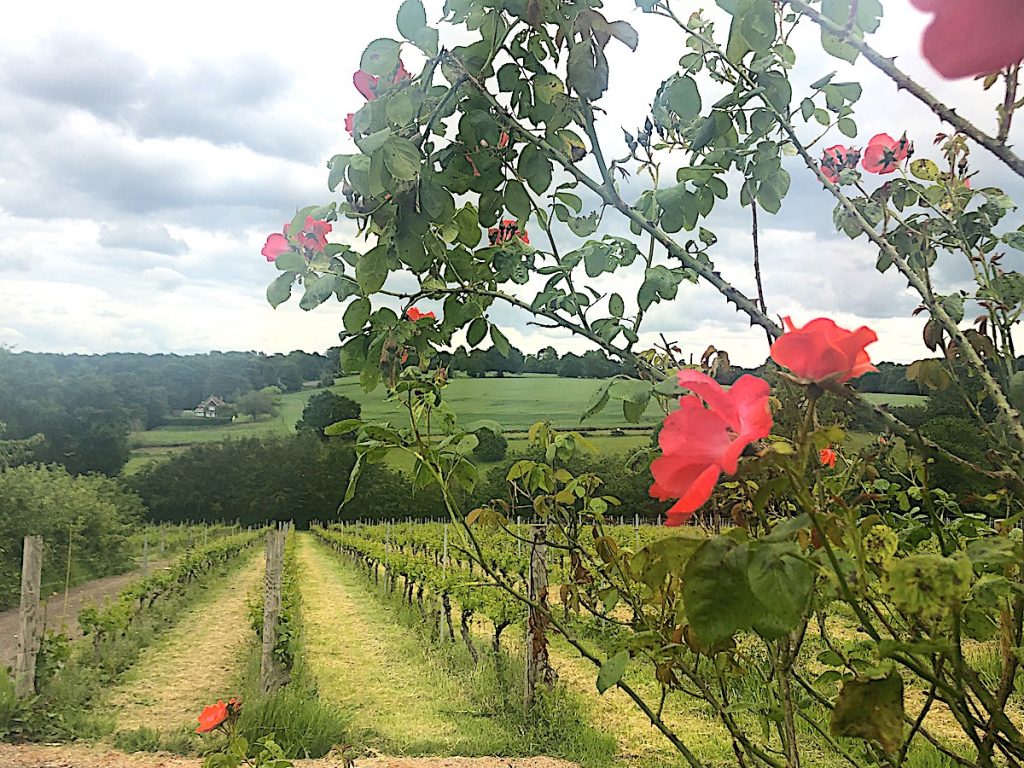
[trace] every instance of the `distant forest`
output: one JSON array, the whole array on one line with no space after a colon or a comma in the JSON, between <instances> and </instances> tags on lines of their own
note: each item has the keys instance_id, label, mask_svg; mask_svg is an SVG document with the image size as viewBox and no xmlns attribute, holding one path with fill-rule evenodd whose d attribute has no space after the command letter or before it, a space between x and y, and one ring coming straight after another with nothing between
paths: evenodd
<instances>
[{"instance_id":1,"label":"distant forest","mask_svg":"<svg viewBox=\"0 0 1024 768\"><path fill-rule=\"evenodd\" d=\"M339 348L329 349L325 354L300 352L269 355L253 352L214 352L192 355L119 353L92 355L15 352L0 348L0 438L19 440L42 434L41 442L33 450L34 461L61 464L74 474L97 472L115 476L129 458L128 432L159 427L177 412L191 409L209 395L219 395L230 401L245 393L272 386L283 392L299 392L308 381L328 386L339 373ZM438 364L474 377L540 372L572 378L602 378L635 372L599 351L560 354L550 346L528 355L513 347L505 358L492 348L468 352L462 347L441 356ZM906 366L881 362L879 372L862 377L857 384L862 391L917 394L917 385L905 379ZM718 377L729 384L745 372L761 372L763 368L752 370L733 368Z\"/></svg>"}]
</instances>

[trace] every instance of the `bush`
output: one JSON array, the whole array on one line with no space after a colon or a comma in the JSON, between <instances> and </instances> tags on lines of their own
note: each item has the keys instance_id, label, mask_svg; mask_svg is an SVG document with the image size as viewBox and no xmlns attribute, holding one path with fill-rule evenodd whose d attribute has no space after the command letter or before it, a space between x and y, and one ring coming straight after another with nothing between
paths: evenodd
<instances>
[{"instance_id":1,"label":"bush","mask_svg":"<svg viewBox=\"0 0 1024 768\"><path fill-rule=\"evenodd\" d=\"M479 442L473 452L474 457L483 462L495 462L503 460L507 453L508 444L506 438L485 427L482 427L475 432Z\"/></svg>"},{"instance_id":2,"label":"bush","mask_svg":"<svg viewBox=\"0 0 1024 768\"><path fill-rule=\"evenodd\" d=\"M984 464L987 444L983 434L974 423L958 416L941 416L925 423L921 428L922 434L957 456L977 464ZM967 469L944 458L937 458L932 466L930 482L933 487L941 488L957 496L966 510L974 510L974 505L970 503L969 497L984 495L993 489L993 482L979 476Z\"/></svg>"},{"instance_id":3,"label":"bush","mask_svg":"<svg viewBox=\"0 0 1024 768\"><path fill-rule=\"evenodd\" d=\"M133 566L135 552L129 545L129 537L144 511L140 499L125 488L121 481L96 475L74 477L61 467L23 466L0 471L0 609L15 604L20 590L20 575L23 537L27 535L43 536L45 547L43 562L43 594L63 584L70 535L72 556L72 575L78 580L124 572Z\"/></svg>"},{"instance_id":4,"label":"bush","mask_svg":"<svg viewBox=\"0 0 1024 768\"><path fill-rule=\"evenodd\" d=\"M301 418L296 424L296 430L300 432L306 430L312 431L322 440L328 439L324 431L326 427L337 422L350 419L359 419L361 412L360 404L350 398L328 391L318 393L310 397L304 408Z\"/></svg>"}]
</instances>

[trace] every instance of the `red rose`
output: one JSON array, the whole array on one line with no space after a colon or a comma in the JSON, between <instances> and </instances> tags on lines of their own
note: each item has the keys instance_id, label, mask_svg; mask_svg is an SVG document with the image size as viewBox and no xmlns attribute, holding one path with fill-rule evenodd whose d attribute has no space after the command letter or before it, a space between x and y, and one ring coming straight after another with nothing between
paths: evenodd
<instances>
[{"instance_id":1,"label":"red rose","mask_svg":"<svg viewBox=\"0 0 1024 768\"><path fill-rule=\"evenodd\" d=\"M220 725L225 722L228 716L228 707L222 700L218 700L217 704L205 707L198 718L199 725L195 730L196 733L208 733L212 731Z\"/></svg>"},{"instance_id":2,"label":"red rose","mask_svg":"<svg viewBox=\"0 0 1024 768\"><path fill-rule=\"evenodd\" d=\"M407 318L415 323L421 319L428 318L431 320L436 320L435 312L431 311L424 313L420 311L415 307L410 307L406 312Z\"/></svg>"},{"instance_id":3,"label":"red rose","mask_svg":"<svg viewBox=\"0 0 1024 768\"><path fill-rule=\"evenodd\" d=\"M517 220L506 219L501 221L499 225L488 229L488 234L490 245L498 245L510 242L514 239L517 238L526 244L530 243L529 236L525 229L520 230Z\"/></svg>"},{"instance_id":4,"label":"red rose","mask_svg":"<svg viewBox=\"0 0 1024 768\"><path fill-rule=\"evenodd\" d=\"M771 357L775 362L789 370L805 383L831 381L844 382L868 372L877 370L871 363L865 347L878 340L875 332L863 326L852 332L839 327L831 319L819 318L798 329L794 326L790 317L785 317L784 322L788 331L773 343L770 351Z\"/></svg>"},{"instance_id":5,"label":"red rose","mask_svg":"<svg viewBox=\"0 0 1024 768\"><path fill-rule=\"evenodd\" d=\"M936 14L923 35L922 52L926 60L943 76L950 79L989 74L1013 65L1024 59L1024 4L1019 0L910 0L918 9Z\"/></svg>"},{"instance_id":6,"label":"red rose","mask_svg":"<svg viewBox=\"0 0 1024 768\"><path fill-rule=\"evenodd\" d=\"M821 465L831 468L835 468L837 461L837 452L831 448L825 448L820 450L819 457Z\"/></svg>"},{"instance_id":7,"label":"red rose","mask_svg":"<svg viewBox=\"0 0 1024 768\"><path fill-rule=\"evenodd\" d=\"M872 137L864 151L862 166L869 172L880 174L886 174L894 172L902 162L913 154L913 143L908 140L905 134L897 141L887 134L882 133Z\"/></svg>"},{"instance_id":8,"label":"red rose","mask_svg":"<svg viewBox=\"0 0 1024 768\"><path fill-rule=\"evenodd\" d=\"M844 169L856 167L861 155L859 150L854 148L848 148L842 145L835 145L824 150L820 165L823 175L834 184L839 184L839 173Z\"/></svg>"},{"instance_id":9,"label":"red rose","mask_svg":"<svg viewBox=\"0 0 1024 768\"><path fill-rule=\"evenodd\" d=\"M283 234L275 233L268 236L266 243L261 252L265 257L268 262L274 262L282 254L290 250L290 246L286 238Z\"/></svg>"},{"instance_id":10,"label":"red rose","mask_svg":"<svg viewBox=\"0 0 1024 768\"><path fill-rule=\"evenodd\" d=\"M351 135L354 131L354 125L355 113L347 113L345 120L345 130Z\"/></svg>"},{"instance_id":11,"label":"red rose","mask_svg":"<svg viewBox=\"0 0 1024 768\"><path fill-rule=\"evenodd\" d=\"M377 90L379 85L379 78L361 69L355 72L353 76L353 83L358 91L368 101L372 101L378 98ZM394 85L404 80L411 79L411 75L404 67L404 63L399 59L398 67L391 81Z\"/></svg>"},{"instance_id":12,"label":"red rose","mask_svg":"<svg viewBox=\"0 0 1024 768\"><path fill-rule=\"evenodd\" d=\"M299 241L304 247L316 252L322 252L327 244L326 234L332 231L332 225L326 221L313 219L313 216L307 216L301 232L298 237Z\"/></svg>"},{"instance_id":13,"label":"red rose","mask_svg":"<svg viewBox=\"0 0 1024 768\"><path fill-rule=\"evenodd\" d=\"M651 496L660 500L679 499L668 512L667 525L674 526L686 523L695 511L709 499L721 473L732 474L736 472L739 458L745 447L754 441L768 436L772 426L772 418L768 407L769 385L761 379L748 375L742 376L727 392L708 375L692 370L683 370L678 373L679 385L696 393L680 398L680 408L667 416L658 438L663 455L652 461L651 470L655 480L649 491Z\"/></svg>"}]
</instances>

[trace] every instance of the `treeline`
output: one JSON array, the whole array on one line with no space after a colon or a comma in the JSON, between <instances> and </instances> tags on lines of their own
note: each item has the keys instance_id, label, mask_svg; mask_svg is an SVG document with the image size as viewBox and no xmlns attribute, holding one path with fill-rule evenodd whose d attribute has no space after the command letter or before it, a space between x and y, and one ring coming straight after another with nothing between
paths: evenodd
<instances>
[{"instance_id":1,"label":"treeline","mask_svg":"<svg viewBox=\"0 0 1024 768\"><path fill-rule=\"evenodd\" d=\"M129 354L67 355L10 351L0 348L0 424L6 425L5 439L25 439L41 433L41 443L34 448L35 461L61 464L74 474L96 471L111 475L117 474L129 456L128 436L129 429L149 429L164 423L173 412L191 409L212 393L230 399L273 385L283 391L301 391L304 381L332 382L337 372L338 350L331 350L325 355L296 351L288 354L266 355L253 352L214 352L190 356Z\"/></svg>"},{"instance_id":2,"label":"treeline","mask_svg":"<svg viewBox=\"0 0 1024 768\"><path fill-rule=\"evenodd\" d=\"M442 352L438 357L438 364L451 370L463 372L472 377L482 377L492 373L498 375L532 373L557 375L566 378L607 378L618 375L636 376L636 367L611 358L602 350L592 350L579 354L571 352L561 355L551 346L543 348L536 353L526 354L512 345L507 356L502 356L495 348L468 350L460 346L450 353ZM895 394L919 394L918 384L906 378L907 365L883 362L877 365L879 371L864 375L857 380L856 387L861 392ZM717 374L716 379L723 384L730 384L746 373L763 377L778 369L770 359L756 368L731 367Z\"/></svg>"},{"instance_id":3,"label":"treeline","mask_svg":"<svg viewBox=\"0 0 1024 768\"><path fill-rule=\"evenodd\" d=\"M350 440L335 438L321 441L313 429L291 436L253 438L198 445L166 461L143 468L128 480L149 510L149 519L156 522L207 521L237 521L244 526L261 524L268 520L293 520L303 528L313 519L335 520L356 457ZM420 508L442 508L438 492L414 492L409 477L379 464L365 466L348 513L359 510L364 517L395 518L418 514Z\"/></svg>"},{"instance_id":4,"label":"treeline","mask_svg":"<svg viewBox=\"0 0 1024 768\"><path fill-rule=\"evenodd\" d=\"M364 465L353 499L339 512L356 458L351 440L340 438L319 439L314 431L305 431L293 436L253 438L198 445L161 463L154 463L131 476L127 481L149 510L149 519L156 522L206 521L257 525L269 520L294 520L299 527L306 527L311 520L332 521L361 519L447 518L447 511L437 486L415 489L408 475L381 464ZM603 492L619 497L629 515L636 513L653 519L668 506L649 498L651 478L645 464L635 471L626 467L626 456L603 454L575 457L568 467L575 473L593 472L603 477ZM473 496L463 500L469 509L508 495L506 473L518 456L508 458L481 477Z\"/></svg>"}]
</instances>

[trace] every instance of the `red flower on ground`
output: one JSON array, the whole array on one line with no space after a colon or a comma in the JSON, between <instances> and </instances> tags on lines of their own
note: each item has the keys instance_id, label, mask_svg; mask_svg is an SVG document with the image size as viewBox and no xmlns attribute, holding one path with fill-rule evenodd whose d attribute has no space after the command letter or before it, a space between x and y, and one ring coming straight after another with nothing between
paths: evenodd
<instances>
[{"instance_id":1,"label":"red flower on ground","mask_svg":"<svg viewBox=\"0 0 1024 768\"><path fill-rule=\"evenodd\" d=\"M864 348L878 339L874 331L864 326L852 331L841 328L830 319L820 318L813 320L802 328L796 328L789 316L783 319L788 331L772 344L770 352L771 358L806 383L831 381L844 382L876 370Z\"/></svg>"},{"instance_id":2,"label":"red flower on ground","mask_svg":"<svg viewBox=\"0 0 1024 768\"><path fill-rule=\"evenodd\" d=\"M435 320L436 316L433 311L425 312L427 313L422 312L415 307L411 307L405 312L409 320L416 322L424 318L428 318L431 320Z\"/></svg>"},{"instance_id":3,"label":"red flower on ground","mask_svg":"<svg viewBox=\"0 0 1024 768\"><path fill-rule=\"evenodd\" d=\"M516 220L506 219L501 221L498 226L489 228L488 233L489 241L491 245L498 245L510 242L514 239L517 238L526 244L530 244L529 236L524 227L521 231Z\"/></svg>"},{"instance_id":4,"label":"red flower on ground","mask_svg":"<svg viewBox=\"0 0 1024 768\"><path fill-rule=\"evenodd\" d=\"M822 173L831 183L835 184L839 183L839 173L843 170L849 168L856 168L861 156L860 150L853 148L848 148L842 145L835 145L824 150L820 165Z\"/></svg>"},{"instance_id":5,"label":"red flower on ground","mask_svg":"<svg viewBox=\"0 0 1024 768\"><path fill-rule=\"evenodd\" d=\"M312 215L307 217L298 238L301 245L315 252L322 252L327 244L326 234L332 231L332 225L326 221L313 219Z\"/></svg>"},{"instance_id":6,"label":"red flower on ground","mask_svg":"<svg viewBox=\"0 0 1024 768\"><path fill-rule=\"evenodd\" d=\"M667 416L658 438L663 455L652 461L651 470L655 480L649 491L651 496L663 501L677 498L676 504L668 510L667 525L674 526L686 523L695 511L709 499L721 473L735 474L742 451L753 441L767 437L772 427L772 419L768 405L770 390L767 382L754 376L744 375L727 391L709 376L695 370L682 370L678 375L679 385L695 393L680 398L680 408Z\"/></svg>"},{"instance_id":7,"label":"red flower on ground","mask_svg":"<svg viewBox=\"0 0 1024 768\"><path fill-rule=\"evenodd\" d=\"M199 725L195 730L196 733L209 733L228 719L228 706L220 699L216 704L205 707L198 718Z\"/></svg>"},{"instance_id":8,"label":"red flower on ground","mask_svg":"<svg viewBox=\"0 0 1024 768\"><path fill-rule=\"evenodd\" d=\"M275 262L280 255L290 250L290 246L285 235L278 233L269 235L261 252L265 257L268 262Z\"/></svg>"},{"instance_id":9,"label":"red flower on ground","mask_svg":"<svg viewBox=\"0 0 1024 768\"><path fill-rule=\"evenodd\" d=\"M918 9L935 14L922 39L922 52L926 60L945 78L952 79L993 73L1024 60L1024 5L1018 0L910 0Z\"/></svg>"},{"instance_id":10,"label":"red flower on ground","mask_svg":"<svg viewBox=\"0 0 1024 768\"><path fill-rule=\"evenodd\" d=\"M838 456L836 451L831 448L822 448L819 453L819 457L821 465L831 468L835 468Z\"/></svg>"},{"instance_id":11,"label":"red flower on ground","mask_svg":"<svg viewBox=\"0 0 1024 768\"><path fill-rule=\"evenodd\" d=\"M905 133L898 141L887 134L883 133L873 136L864 151L862 165L869 172L880 174L886 174L894 172L902 162L911 156L914 150L913 143L908 140Z\"/></svg>"}]
</instances>

